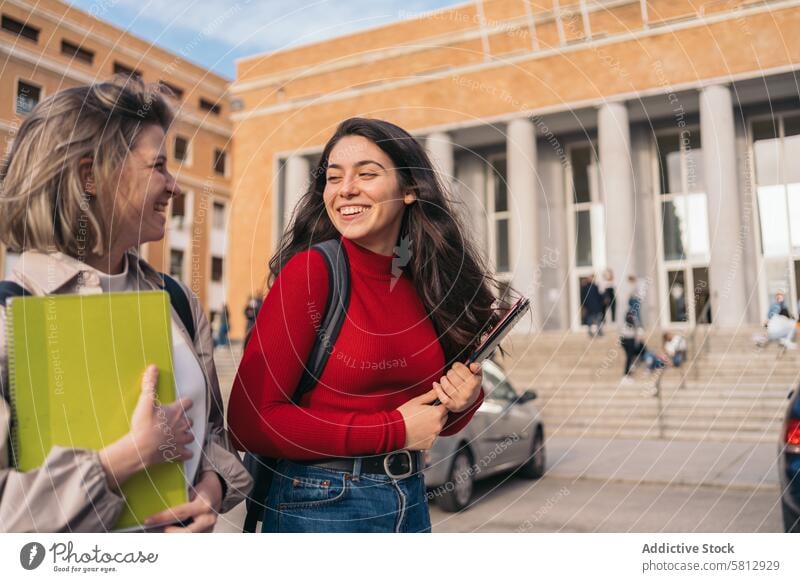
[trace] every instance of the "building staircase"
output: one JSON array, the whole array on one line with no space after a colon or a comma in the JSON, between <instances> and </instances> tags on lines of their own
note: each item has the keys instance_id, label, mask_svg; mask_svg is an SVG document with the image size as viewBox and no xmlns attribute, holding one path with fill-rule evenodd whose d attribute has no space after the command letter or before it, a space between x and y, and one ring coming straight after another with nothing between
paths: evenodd
<instances>
[{"instance_id":1,"label":"building staircase","mask_svg":"<svg viewBox=\"0 0 800 582\"><path fill-rule=\"evenodd\" d=\"M650 393L657 380L641 366L636 370L630 383L622 382L624 353L615 334L589 339L585 333L545 332L535 336L514 336L505 344L508 354L500 360L518 392L532 387L538 394L537 402L549 436L595 436L608 438L671 439L765 442L778 442L790 389L800 381L800 350L784 350L775 345L757 348L751 337L760 330L752 327L733 332L701 328L691 342L687 361L681 369L666 368L661 376L657 395ZM226 403L241 354L241 346L235 344L214 351L223 396ZM653 348L660 346L660 333L653 333L646 343Z\"/></svg>"},{"instance_id":2,"label":"building staircase","mask_svg":"<svg viewBox=\"0 0 800 582\"><path fill-rule=\"evenodd\" d=\"M641 366L634 372L632 382L621 381L625 355L614 334L589 339L584 333L545 332L536 336L515 336L507 343L508 351L502 362L517 390L534 388L539 396L538 403L550 435L631 438L706 440L761 442L778 442L787 403L787 393L800 379L800 350L786 350L773 344L759 349L753 342L754 327L734 332L700 328L690 342L688 360L680 369L666 367L659 380ZM653 333L646 343L653 348L661 347L660 333Z\"/></svg>"}]
</instances>

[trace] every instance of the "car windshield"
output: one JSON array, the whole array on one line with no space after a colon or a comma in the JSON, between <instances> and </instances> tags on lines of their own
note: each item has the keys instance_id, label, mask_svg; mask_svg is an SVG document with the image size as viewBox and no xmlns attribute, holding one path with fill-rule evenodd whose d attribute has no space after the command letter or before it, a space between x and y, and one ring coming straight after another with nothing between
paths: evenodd
<instances>
[{"instance_id":1,"label":"car windshield","mask_svg":"<svg viewBox=\"0 0 800 582\"><path fill-rule=\"evenodd\" d=\"M512 387L504 377L490 366L484 366L484 388L486 391L486 399L495 400L505 401L514 400L516 395Z\"/></svg>"}]
</instances>

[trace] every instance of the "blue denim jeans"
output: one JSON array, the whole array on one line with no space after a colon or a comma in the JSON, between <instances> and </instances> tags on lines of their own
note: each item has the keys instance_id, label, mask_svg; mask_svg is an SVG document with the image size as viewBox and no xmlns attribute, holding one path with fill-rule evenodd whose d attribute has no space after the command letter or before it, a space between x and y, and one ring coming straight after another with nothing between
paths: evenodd
<instances>
[{"instance_id":1,"label":"blue denim jeans","mask_svg":"<svg viewBox=\"0 0 800 582\"><path fill-rule=\"evenodd\" d=\"M646 362L648 370L652 371L664 368L665 365L663 361L659 359L656 355L649 351L644 354L644 361Z\"/></svg>"},{"instance_id":2,"label":"blue denim jeans","mask_svg":"<svg viewBox=\"0 0 800 582\"><path fill-rule=\"evenodd\" d=\"M423 476L419 473L398 481L384 475L360 473L360 460L356 460L353 472L349 473L280 460L267 499L262 531L266 533L285 532L346 532L371 533L390 532L429 533L431 528L428 504Z\"/></svg>"}]
</instances>

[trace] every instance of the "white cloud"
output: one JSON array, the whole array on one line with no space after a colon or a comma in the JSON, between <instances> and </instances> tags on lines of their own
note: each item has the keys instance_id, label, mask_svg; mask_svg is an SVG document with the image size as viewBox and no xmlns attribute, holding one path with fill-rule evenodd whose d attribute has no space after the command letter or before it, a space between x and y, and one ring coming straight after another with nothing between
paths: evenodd
<instances>
[{"instance_id":1,"label":"white cloud","mask_svg":"<svg viewBox=\"0 0 800 582\"><path fill-rule=\"evenodd\" d=\"M238 2L223 2L211 0L193 0L189 2L165 1L117 0L116 4L138 12L138 18L155 21L165 26L164 35L169 35L169 28L178 28L194 32L235 48L244 48L259 51L277 50L291 46L308 43L344 34L360 29L395 21L410 13L428 10L437 6L457 3L457 0L386 0L379 2L367 0L336 1L332 0L242 0Z\"/></svg>"}]
</instances>

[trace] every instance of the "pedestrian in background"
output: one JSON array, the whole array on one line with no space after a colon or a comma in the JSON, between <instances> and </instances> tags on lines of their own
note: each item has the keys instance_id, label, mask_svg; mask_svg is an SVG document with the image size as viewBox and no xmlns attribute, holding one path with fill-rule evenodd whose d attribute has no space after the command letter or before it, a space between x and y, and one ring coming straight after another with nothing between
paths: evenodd
<instances>
[{"instance_id":1,"label":"pedestrian in background","mask_svg":"<svg viewBox=\"0 0 800 582\"><path fill-rule=\"evenodd\" d=\"M663 341L663 348L666 355L674 367L679 368L686 359L687 351L687 343L685 338L678 334L674 334L668 331L664 333L662 337Z\"/></svg>"},{"instance_id":2,"label":"pedestrian in background","mask_svg":"<svg viewBox=\"0 0 800 582\"><path fill-rule=\"evenodd\" d=\"M786 317L791 317L785 303L785 295L783 291L778 291L775 295L774 301L770 304L767 315L767 322L775 315L782 315Z\"/></svg>"},{"instance_id":3,"label":"pedestrian in background","mask_svg":"<svg viewBox=\"0 0 800 582\"><path fill-rule=\"evenodd\" d=\"M248 335L255 324L258 312L258 304L255 296L251 295L248 299L244 312L246 320L247 328Z\"/></svg>"},{"instance_id":4,"label":"pedestrian in background","mask_svg":"<svg viewBox=\"0 0 800 582\"><path fill-rule=\"evenodd\" d=\"M215 343L218 346L226 346L230 345L229 336L229 312L227 304L223 304L219 317L218 331Z\"/></svg>"},{"instance_id":5,"label":"pedestrian in background","mask_svg":"<svg viewBox=\"0 0 800 582\"><path fill-rule=\"evenodd\" d=\"M620 343L625 353L625 360L623 376L623 383L630 383L632 380L631 375L635 364L637 360L643 353L645 349L644 344L641 340L642 334L642 330L637 324L637 320L633 311L629 309L626 313L620 332Z\"/></svg>"},{"instance_id":6,"label":"pedestrian in background","mask_svg":"<svg viewBox=\"0 0 800 582\"><path fill-rule=\"evenodd\" d=\"M635 275L629 275L627 280L628 284L628 291L627 312L632 314L636 323L636 327L643 327L641 312L642 293L639 287L639 281Z\"/></svg>"},{"instance_id":7,"label":"pedestrian in background","mask_svg":"<svg viewBox=\"0 0 800 582\"><path fill-rule=\"evenodd\" d=\"M581 291L582 304L585 311L585 321L590 338L596 335L603 336L603 330L602 328L605 309L605 305L603 296L595 283L595 278L593 274L587 277L586 282Z\"/></svg>"},{"instance_id":8,"label":"pedestrian in background","mask_svg":"<svg viewBox=\"0 0 800 582\"><path fill-rule=\"evenodd\" d=\"M603 297L605 308L603 315L603 321L605 322L608 314L610 311L611 321L615 323L616 321L616 293L613 270L610 268L605 269L601 283L601 290Z\"/></svg>"}]
</instances>

